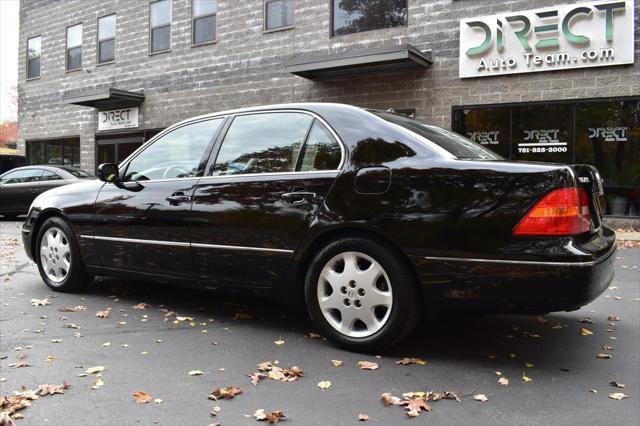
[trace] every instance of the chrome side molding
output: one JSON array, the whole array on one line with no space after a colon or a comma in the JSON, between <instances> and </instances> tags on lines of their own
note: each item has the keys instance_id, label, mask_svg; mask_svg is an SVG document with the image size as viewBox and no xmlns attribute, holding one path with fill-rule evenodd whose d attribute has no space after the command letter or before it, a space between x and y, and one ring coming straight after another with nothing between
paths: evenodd
<instances>
[{"instance_id":1,"label":"chrome side molding","mask_svg":"<svg viewBox=\"0 0 640 426\"><path fill-rule=\"evenodd\" d=\"M460 262L487 263L512 264L517 265L527 265L550 266L586 267L594 265L594 262L590 261L584 262L557 262L535 261L520 261L514 260L492 259L468 258L444 257L425 256L424 259L429 260L449 261Z\"/></svg>"}]
</instances>

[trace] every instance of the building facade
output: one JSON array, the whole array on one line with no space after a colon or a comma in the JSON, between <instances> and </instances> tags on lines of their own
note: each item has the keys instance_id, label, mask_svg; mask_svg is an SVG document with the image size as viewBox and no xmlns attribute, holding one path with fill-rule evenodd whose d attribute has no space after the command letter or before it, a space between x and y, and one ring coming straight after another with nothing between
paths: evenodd
<instances>
[{"instance_id":1,"label":"building facade","mask_svg":"<svg viewBox=\"0 0 640 426\"><path fill-rule=\"evenodd\" d=\"M20 10L19 126L18 149L33 163L71 164L93 172L101 162L119 162L162 129L185 118L216 111L262 104L314 101L347 103L370 108L391 109L458 132L511 159L595 164L602 172L608 197L607 214L618 216L640 216L640 79L638 23L640 8L634 1L507 0L247 0L22 0ZM608 49L584 49L573 58L551 57L557 64L547 64L546 54L564 46L563 36L579 47L590 41L583 35L592 27L601 28L590 39L616 48L616 58L599 56ZM516 67L513 51L521 46ZM628 46L617 49L621 37Z\"/></svg>"}]
</instances>

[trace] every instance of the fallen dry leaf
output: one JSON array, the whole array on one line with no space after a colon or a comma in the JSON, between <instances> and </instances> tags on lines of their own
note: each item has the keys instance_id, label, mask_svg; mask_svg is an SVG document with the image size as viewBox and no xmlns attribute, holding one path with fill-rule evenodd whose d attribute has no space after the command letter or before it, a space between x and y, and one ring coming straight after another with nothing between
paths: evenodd
<instances>
[{"instance_id":1,"label":"fallen dry leaf","mask_svg":"<svg viewBox=\"0 0 640 426\"><path fill-rule=\"evenodd\" d=\"M97 367L92 367L87 369L85 372L88 374L94 374L99 373L105 370L105 366L95 366Z\"/></svg>"},{"instance_id":2,"label":"fallen dry leaf","mask_svg":"<svg viewBox=\"0 0 640 426\"><path fill-rule=\"evenodd\" d=\"M593 332L585 328L580 328L579 330L579 334L583 336L587 336L595 334Z\"/></svg>"},{"instance_id":3,"label":"fallen dry leaf","mask_svg":"<svg viewBox=\"0 0 640 426\"><path fill-rule=\"evenodd\" d=\"M591 318L587 317L588 318L583 318L578 320L578 322L583 323L591 324L595 324L595 323Z\"/></svg>"},{"instance_id":4,"label":"fallen dry leaf","mask_svg":"<svg viewBox=\"0 0 640 426\"><path fill-rule=\"evenodd\" d=\"M151 395L144 391L137 391L133 393L133 395L134 401L138 404L145 404L151 402L153 398L152 399Z\"/></svg>"},{"instance_id":5,"label":"fallen dry leaf","mask_svg":"<svg viewBox=\"0 0 640 426\"><path fill-rule=\"evenodd\" d=\"M287 417L283 412L279 410L271 412L266 413L264 409L258 409L253 414L254 418L258 421L267 421L272 424L278 423L280 419Z\"/></svg>"},{"instance_id":6,"label":"fallen dry leaf","mask_svg":"<svg viewBox=\"0 0 640 426\"><path fill-rule=\"evenodd\" d=\"M323 338L323 336L317 333L311 332L309 332L305 334L305 336L312 339L316 339Z\"/></svg>"},{"instance_id":7,"label":"fallen dry leaf","mask_svg":"<svg viewBox=\"0 0 640 426\"><path fill-rule=\"evenodd\" d=\"M285 344L285 340L281 339L283 338L278 338L280 339L274 341L275 344L278 345L283 345Z\"/></svg>"},{"instance_id":8,"label":"fallen dry leaf","mask_svg":"<svg viewBox=\"0 0 640 426\"><path fill-rule=\"evenodd\" d=\"M268 361L267 362L263 362L257 365L258 370L259 371L248 376L251 378L252 385L256 385L259 381L267 378L272 380L276 380L286 382L290 382L295 380L299 377L303 377L304 375L303 371L298 367L294 366L288 369L277 366L277 361L272 362Z\"/></svg>"},{"instance_id":9,"label":"fallen dry leaf","mask_svg":"<svg viewBox=\"0 0 640 426\"><path fill-rule=\"evenodd\" d=\"M359 414L358 415L358 421L367 421L371 418L368 415L361 413Z\"/></svg>"},{"instance_id":10,"label":"fallen dry leaf","mask_svg":"<svg viewBox=\"0 0 640 426\"><path fill-rule=\"evenodd\" d=\"M477 401L484 402L488 401L488 398L483 394L478 394L473 396L473 399Z\"/></svg>"},{"instance_id":11,"label":"fallen dry leaf","mask_svg":"<svg viewBox=\"0 0 640 426\"><path fill-rule=\"evenodd\" d=\"M609 382L609 385L614 387L621 388L625 388L625 384L614 381L610 381L612 382Z\"/></svg>"},{"instance_id":12,"label":"fallen dry leaf","mask_svg":"<svg viewBox=\"0 0 640 426\"><path fill-rule=\"evenodd\" d=\"M401 399L389 393L384 393L380 396L382 401L385 406L392 405L398 405L401 403Z\"/></svg>"},{"instance_id":13,"label":"fallen dry leaf","mask_svg":"<svg viewBox=\"0 0 640 426\"><path fill-rule=\"evenodd\" d=\"M623 393L610 393L609 396L609 398L616 400L621 400L627 398L628 396Z\"/></svg>"},{"instance_id":14,"label":"fallen dry leaf","mask_svg":"<svg viewBox=\"0 0 640 426\"><path fill-rule=\"evenodd\" d=\"M532 380L532 379L528 377L523 373L522 378L522 382L527 383L527 382L531 382Z\"/></svg>"},{"instance_id":15,"label":"fallen dry leaf","mask_svg":"<svg viewBox=\"0 0 640 426\"><path fill-rule=\"evenodd\" d=\"M333 367L339 367L343 365L343 361L341 360L331 360Z\"/></svg>"},{"instance_id":16,"label":"fallen dry leaf","mask_svg":"<svg viewBox=\"0 0 640 426\"><path fill-rule=\"evenodd\" d=\"M607 321L620 321L620 317L618 316L613 315L609 315L607 318Z\"/></svg>"},{"instance_id":17,"label":"fallen dry leaf","mask_svg":"<svg viewBox=\"0 0 640 426\"><path fill-rule=\"evenodd\" d=\"M200 370L192 370L187 373L191 376L199 376L204 374L204 372Z\"/></svg>"},{"instance_id":18,"label":"fallen dry leaf","mask_svg":"<svg viewBox=\"0 0 640 426\"><path fill-rule=\"evenodd\" d=\"M133 309L138 311L140 310L144 310L150 306L149 304L145 303L138 303L132 307Z\"/></svg>"},{"instance_id":19,"label":"fallen dry leaf","mask_svg":"<svg viewBox=\"0 0 640 426\"><path fill-rule=\"evenodd\" d=\"M14 369L17 368L31 367L32 365L25 362L19 362L15 363L9 364L9 367Z\"/></svg>"},{"instance_id":20,"label":"fallen dry leaf","mask_svg":"<svg viewBox=\"0 0 640 426\"><path fill-rule=\"evenodd\" d=\"M63 381L61 385L52 385L46 384L38 386L36 392L40 393L40 396L51 395L58 393L62 394L65 390L70 388L72 386L67 384L68 383Z\"/></svg>"},{"instance_id":21,"label":"fallen dry leaf","mask_svg":"<svg viewBox=\"0 0 640 426\"><path fill-rule=\"evenodd\" d=\"M210 416L212 417L216 417L219 412L221 411L221 407L215 405L209 413Z\"/></svg>"},{"instance_id":22,"label":"fallen dry leaf","mask_svg":"<svg viewBox=\"0 0 640 426\"><path fill-rule=\"evenodd\" d=\"M212 400L225 399L231 399L238 395L242 393L242 391L239 387L233 386L229 386L225 388L219 388L212 391L208 398Z\"/></svg>"},{"instance_id":23,"label":"fallen dry leaf","mask_svg":"<svg viewBox=\"0 0 640 426\"><path fill-rule=\"evenodd\" d=\"M108 318L110 315L110 311L108 310L102 310L104 311L99 311L95 313L96 317L101 318Z\"/></svg>"},{"instance_id":24,"label":"fallen dry leaf","mask_svg":"<svg viewBox=\"0 0 640 426\"><path fill-rule=\"evenodd\" d=\"M74 307L64 307L59 309L60 312L72 312L85 311L86 309L86 307L81 305L78 305Z\"/></svg>"},{"instance_id":25,"label":"fallen dry leaf","mask_svg":"<svg viewBox=\"0 0 640 426\"><path fill-rule=\"evenodd\" d=\"M363 370L375 370L379 368L379 366L378 364L374 362L364 361L359 361L358 364L359 368Z\"/></svg>"},{"instance_id":26,"label":"fallen dry leaf","mask_svg":"<svg viewBox=\"0 0 640 426\"><path fill-rule=\"evenodd\" d=\"M503 377L502 377L498 380L498 384L500 385L507 386L509 384L509 380L507 378Z\"/></svg>"},{"instance_id":27,"label":"fallen dry leaf","mask_svg":"<svg viewBox=\"0 0 640 426\"><path fill-rule=\"evenodd\" d=\"M237 321L248 320L253 320L254 318L254 316L252 314L244 312L236 312L232 318L231 316L231 320Z\"/></svg>"},{"instance_id":28,"label":"fallen dry leaf","mask_svg":"<svg viewBox=\"0 0 640 426\"><path fill-rule=\"evenodd\" d=\"M63 325L63 328L80 329L81 327L73 323L67 323Z\"/></svg>"},{"instance_id":29,"label":"fallen dry leaf","mask_svg":"<svg viewBox=\"0 0 640 426\"><path fill-rule=\"evenodd\" d=\"M424 398L418 397L414 397L405 402L404 400L403 404L408 411L416 411L419 413L422 411L431 412L432 408L429 404L427 404Z\"/></svg>"},{"instance_id":30,"label":"fallen dry leaf","mask_svg":"<svg viewBox=\"0 0 640 426\"><path fill-rule=\"evenodd\" d=\"M396 362L397 365L408 365L412 364L419 365L425 365L428 363L427 362L421 359L417 358L403 358Z\"/></svg>"},{"instance_id":31,"label":"fallen dry leaf","mask_svg":"<svg viewBox=\"0 0 640 426\"><path fill-rule=\"evenodd\" d=\"M611 359L612 357L612 355L611 354L607 354L599 353L601 354L597 354L596 357L598 359Z\"/></svg>"},{"instance_id":32,"label":"fallen dry leaf","mask_svg":"<svg viewBox=\"0 0 640 426\"><path fill-rule=\"evenodd\" d=\"M317 385L320 389L324 391L324 390L329 389L332 385L333 384L329 381L320 381Z\"/></svg>"},{"instance_id":33,"label":"fallen dry leaf","mask_svg":"<svg viewBox=\"0 0 640 426\"><path fill-rule=\"evenodd\" d=\"M47 298L43 299L36 299L34 298L30 300L31 305L34 306L42 306L51 305L51 301Z\"/></svg>"}]
</instances>

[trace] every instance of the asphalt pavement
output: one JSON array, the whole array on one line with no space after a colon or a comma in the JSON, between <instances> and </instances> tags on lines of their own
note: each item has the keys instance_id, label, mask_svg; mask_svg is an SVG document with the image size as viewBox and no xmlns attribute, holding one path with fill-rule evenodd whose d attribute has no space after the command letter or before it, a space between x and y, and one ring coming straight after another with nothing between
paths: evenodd
<instances>
[{"instance_id":1,"label":"asphalt pavement","mask_svg":"<svg viewBox=\"0 0 640 426\"><path fill-rule=\"evenodd\" d=\"M25 417L14 421L19 425L158 425L258 424L252 415L258 409L284 411L283 425L359 425L358 414L366 414L373 425L431 424L446 425L639 425L640 414L640 249L630 248L617 251L616 278L604 295L578 311L554 313L543 316L456 316L425 319L404 344L381 356L352 353L337 348L313 333L317 332L304 313L273 301L131 281L98 278L83 294L54 293L43 284L35 267L22 252L19 222L0 221L0 396L9 396L23 387L35 391L41 384L70 384L63 394L42 396L17 413ZM380 397L385 391L401 398L404 392L454 391L461 400L445 399L430 402L432 410L411 419L401 406L384 406ZM257 363L277 361L281 368L299 367L305 375L290 382L265 379L252 386L249 375L257 371ZM238 386L243 392L229 400L214 401L207 398L215 388ZM403 356L424 359L425 365L396 365ZM151 403L137 404L132 395L139 390L151 395ZM370 361L380 365L376 370L360 370L358 361ZM86 374L87 368L104 366L102 373ZM32 306L32 299L47 299L50 304ZM609 397L613 393L623 393L629 397L618 401ZM332 385L323 391L317 384L325 380ZM487 402L475 401L474 395L486 395ZM110 311L106 319L95 315L100 311ZM215 418L209 414L215 406L220 407ZM612 355L609 359L598 359L597 354ZM502 377L509 381L507 386L497 383ZM613 387L610 382L623 383L624 388ZM80 306L76 312L60 311ZM343 361L337 368L331 360ZM30 366L10 368L15 363Z\"/></svg>"}]
</instances>

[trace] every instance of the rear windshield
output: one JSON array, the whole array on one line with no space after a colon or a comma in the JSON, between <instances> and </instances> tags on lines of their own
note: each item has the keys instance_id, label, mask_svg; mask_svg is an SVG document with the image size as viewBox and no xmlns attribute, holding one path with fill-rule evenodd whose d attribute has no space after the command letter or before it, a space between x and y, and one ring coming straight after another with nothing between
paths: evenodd
<instances>
[{"instance_id":1,"label":"rear windshield","mask_svg":"<svg viewBox=\"0 0 640 426\"><path fill-rule=\"evenodd\" d=\"M78 178L90 178L94 177L94 176L80 169L70 167L58 166L58 168L63 170L69 173Z\"/></svg>"},{"instance_id":2,"label":"rear windshield","mask_svg":"<svg viewBox=\"0 0 640 426\"><path fill-rule=\"evenodd\" d=\"M482 160L501 160L504 158L485 148L479 144L458 134L436 126L430 125L415 119L388 112L371 110L371 113L387 121L400 126L425 138L439 146L459 159Z\"/></svg>"}]
</instances>

